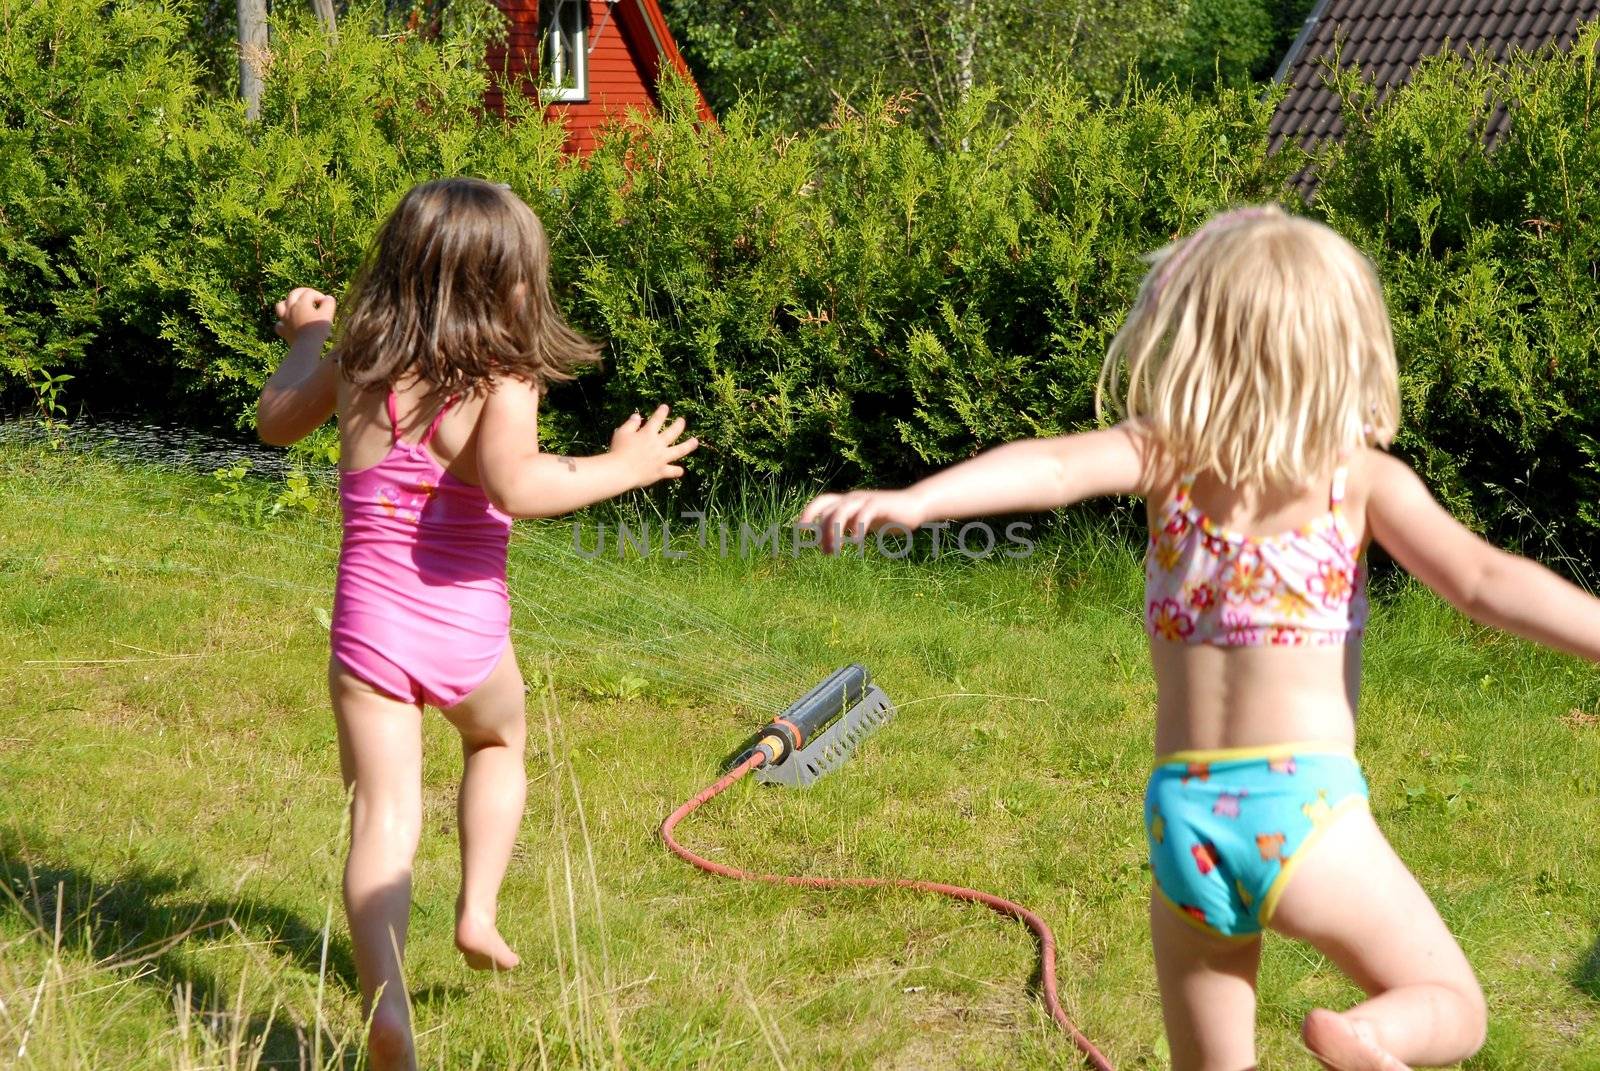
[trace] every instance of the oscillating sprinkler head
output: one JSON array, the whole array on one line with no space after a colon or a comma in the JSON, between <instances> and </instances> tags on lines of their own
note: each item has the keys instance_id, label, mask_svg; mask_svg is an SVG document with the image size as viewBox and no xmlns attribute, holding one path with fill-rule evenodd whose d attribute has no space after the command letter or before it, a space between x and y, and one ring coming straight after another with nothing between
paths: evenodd
<instances>
[{"instance_id":1,"label":"oscillating sprinkler head","mask_svg":"<svg viewBox=\"0 0 1600 1071\"><path fill-rule=\"evenodd\" d=\"M765 762L755 770L758 781L804 787L845 763L861 741L892 718L895 709L881 689L872 683L870 673L860 664L850 664L834 672L790 706L757 734L756 742L742 757L758 752L765 756Z\"/></svg>"}]
</instances>

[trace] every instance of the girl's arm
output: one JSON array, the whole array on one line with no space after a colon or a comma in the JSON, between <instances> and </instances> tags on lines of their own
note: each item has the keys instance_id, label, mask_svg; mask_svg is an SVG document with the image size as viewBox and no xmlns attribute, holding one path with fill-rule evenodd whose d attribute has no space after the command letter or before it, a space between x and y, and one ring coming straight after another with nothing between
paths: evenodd
<instances>
[{"instance_id":1,"label":"girl's arm","mask_svg":"<svg viewBox=\"0 0 1600 1071\"><path fill-rule=\"evenodd\" d=\"M537 439L538 388L522 380L500 379L485 401L477 429L479 477L486 495L500 510L517 517L554 517L684 473L678 462L698 446L696 438L676 442L686 428L681 417L668 424L668 406L660 405L647 421L636 413L614 432L610 451L589 457L567 457L539 451Z\"/></svg>"},{"instance_id":2,"label":"girl's arm","mask_svg":"<svg viewBox=\"0 0 1600 1071\"><path fill-rule=\"evenodd\" d=\"M265 443L286 447L310 434L333 414L337 399L337 369L334 361L321 359L322 350L331 331L336 305L334 298L309 288L297 288L274 307L278 318L274 331L288 343L290 350L264 386L257 407L258 435Z\"/></svg>"},{"instance_id":3,"label":"girl's arm","mask_svg":"<svg viewBox=\"0 0 1600 1071\"><path fill-rule=\"evenodd\" d=\"M1467 529L1436 502L1419 477L1404 462L1375 450L1369 463L1374 476L1367 511L1371 535L1409 572L1470 618L1539 643L1600 662L1600 601L1533 561L1497 549Z\"/></svg>"},{"instance_id":4,"label":"girl's arm","mask_svg":"<svg viewBox=\"0 0 1600 1071\"><path fill-rule=\"evenodd\" d=\"M893 524L912 529L933 520L1053 509L1099 495L1148 493L1151 476L1149 439L1137 425L1123 423L1111 428L1049 438L1018 441L997 447L898 491L866 491L821 495L805 508L798 523L818 525L824 550L835 550L841 537L863 538L867 532Z\"/></svg>"}]
</instances>

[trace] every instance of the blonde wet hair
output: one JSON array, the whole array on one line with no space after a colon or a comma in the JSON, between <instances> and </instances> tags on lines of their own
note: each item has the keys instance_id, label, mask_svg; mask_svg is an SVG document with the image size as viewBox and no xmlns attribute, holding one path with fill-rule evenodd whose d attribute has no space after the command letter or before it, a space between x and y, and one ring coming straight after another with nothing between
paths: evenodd
<instances>
[{"instance_id":1,"label":"blonde wet hair","mask_svg":"<svg viewBox=\"0 0 1600 1071\"><path fill-rule=\"evenodd\" d=\"M1398 374L1391 326L1374 266L1331 228L1270 206L1250 206L1217 216L1191 235L1157 252L1126 322L1109 347L1097 387L1097 411L1142 421L1174 463L1190 472L1211 472L1230 486L1299 487L1327 477L1346 454L1365 445L1387 446L1395 434L1399 413Z\"/></svg>"}]
</instances>

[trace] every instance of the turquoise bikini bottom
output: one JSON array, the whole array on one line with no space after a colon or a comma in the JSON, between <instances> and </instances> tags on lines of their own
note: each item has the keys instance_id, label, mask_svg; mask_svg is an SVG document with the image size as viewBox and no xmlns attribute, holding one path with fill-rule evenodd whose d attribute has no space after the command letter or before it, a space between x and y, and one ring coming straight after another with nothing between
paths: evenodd
<instances>
[{"instance_id":1,"label":"turquoise bikini bottom","mask_svg":"<svg viewBox=\"0 0 1600 1071\"><path fill-rule=\"evenodd\" d=\"M1315 743L1177 753L1159 758L1145 795L1145 824L1157 896L1190 923L1213 935L1240 938L1256 935L1266 926L1297 865L1339 817L1367 806L1368 788L1358 764L1348 751L1335 745Z\"/></svg>"}]
</instances>

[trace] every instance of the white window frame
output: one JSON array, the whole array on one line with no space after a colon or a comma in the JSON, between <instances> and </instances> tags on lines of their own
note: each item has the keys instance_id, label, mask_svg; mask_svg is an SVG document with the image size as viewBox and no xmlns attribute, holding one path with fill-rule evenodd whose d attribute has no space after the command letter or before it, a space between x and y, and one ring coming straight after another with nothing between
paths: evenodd
<instances>
[{"instance_id":1,"label":"white window frame","mask_svg":"<svg viewBox=\"0 0 1600 1071\"><path fill-rule=\"evenodd\" d=\"M540 64L541 96L545 103L588 101L586 0L545 0L540 6Z\"/></svg>"}]
</instances>

